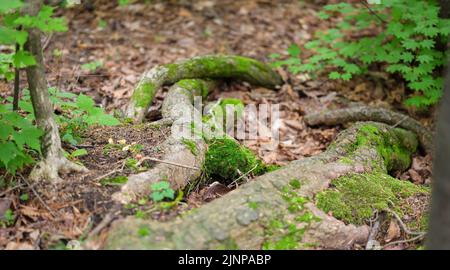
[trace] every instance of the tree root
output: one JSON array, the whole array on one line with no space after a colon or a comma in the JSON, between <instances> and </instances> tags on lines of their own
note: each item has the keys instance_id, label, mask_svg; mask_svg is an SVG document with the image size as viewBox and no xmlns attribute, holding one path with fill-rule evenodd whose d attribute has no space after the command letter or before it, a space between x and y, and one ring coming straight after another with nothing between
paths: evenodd
<instances>
[{"instance_id":1,"label":"tree root","mask_svg":"<svg viewBox=\"0 0 450 270\"><path fill-rule=\"evenodd\" d=\"M66 174L72 172L86 172L88 171L84 166L76 164L65 157L62 148L58 128L56 123L52 118L44 120L38 121L39 126L45 131L42 141L43 154L44 158L35 165L29 176L30 181L39 181L44 180L56 183L63 181L59 176L59 173Z\"/></svg>"},{"instance_id":2,"label":"tree root","mask_svg":"<svg viewBox=\"0 0 450 270\"><path fill-rule=\"evenodd\" d=\"M433 137L432 133L419 122L416 120L406 115L381 108L377 108L366 106L358 106L354 107L334 110L325 110L321 112L309 114L304 117L304 121L309 125L317 125L321 124L330 125L334 125L343 124L348 122L365 121L374 121L400 127L413 132L417 134L421 147L428 153L433 153L433 143L432 141Z\"/></svg>"},{"instance_id":3,"label":"tree root","mask_svg":"<svg viewBox=\"0 0 450 270\"><path fill-rule=\"evenodd\" d=\"M206 149L206 145L201 137L196 137L189 139L181 138L174 135L181 130L191 131L192 118L201 120L202 113L193 107L193 102L194 96L205 95L217 84L213 81L195 80L181 80L170 88L162 106L162 114L164 120L160 120L156 125L168 123L172 123L172 132L168 139L164 142L162 147L165 154L162 160L156 166L145 172L129 176L127 183L123 185L120 192L113 194L113 199L118 202L123 203L128 203L140 197L147 195L151 192L150 187L151 183L165 180L171 183L172 188L177 189L184 188L189 182L198 178L202 171L196 168L202 167Z\"/></svg>"},{"instance_id":4,"label":"tree root","mask_svg":"<svg viewBox=\"0 0 450 270\"><path fill-rule=\"evenodd\" d=\"M202 249L237 248L242 249L279 248L300 249L315 248L338 249L349 249L356 243L362 244L366 242L369 235L369 226L346 225L316 208L313 202L315 194L327 188L332 180L351 173L367 173L373 171L387 173L387 164L393 164L394 169L405 168L410 161L409 155L415 151L417 140L413 133L397 128L393 128L385 124L368 122L370 123L358 123L341 133L333 144L323 153L306 159L294 161L285 167L267 174L263 175L218 199L208 204L169 222L157 222L128 217L113 224L103 248L110 249ZM380 149L386 147L406 149L407 158L396 155L384 155ZM373 139L362 142L361 138L369 128L376 129L375 135L386 139ZM143 228L150 233L143 235L138 233Z\"/></svg>"},{"instance_id":5,"label":"tree root","mask_svg":"<svg viewBox=\"0 0 450 270\"><path fill-rule=\"evenodd\" d=\"M48 157L45 159L38 162L33 169L29 176L30 181L35 181L46 180L54 183L58 183L62 181L62 180L59 176L60 173L65 174L72 172L87 172L88 170L83 166L77 164L73 162L62 156L58 157Z\"/></svg>"},{"instance_id":6,"label":"tree root","mask_svg":"<svg viewBox=\"0 0 450 270\"><path fill-rule=\"evenodd\" d=\"M243 80L253 84L270 88L274 88L282 83L281 77L276 73L267 65L249 58L237 56L210 55L212 56L206 56L196 57L177 63L158 66L145 73L135 89L132 96L126 112L127 117L132 118L136 123L141 123L151 103L156 92L161 86L172 84L184 79L209 78L215 79L228 78Z\"/></svg>"}]
</instances>

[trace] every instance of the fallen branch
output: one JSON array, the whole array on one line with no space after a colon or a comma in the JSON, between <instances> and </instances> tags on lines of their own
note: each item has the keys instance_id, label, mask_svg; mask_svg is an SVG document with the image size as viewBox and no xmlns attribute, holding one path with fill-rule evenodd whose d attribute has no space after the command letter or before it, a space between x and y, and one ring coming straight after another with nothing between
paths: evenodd
<instances>
[{"instance_id":1,"label":"fallen branch","mask_svg":"<svg viewBox=\"0 0 450 270\"><path fill-rule=\"evenodd\" d=\"M157 90L164 85L170 85L184 79L202 79L206 78L213 79L219 79L226 78L243 80L256 85L260 85L269 88L274 88L282 83L281 77L276 73L267 65L249 58L237 56L211 55L207 56L196 57L177 63L158 66L145 73L138 84L135 88L127 109L126 115L138 123L142 121L147 111L151 104Z\"/></svg>"},{"instance_id":2,"label":"fallen branch","mask_svg":"<svg viewBox=\"0 0 450 270\"><path fill-rule=\"evenodd\" d=\"M387 138L385 147L407 149L409 154L413 153L417 144L416 136L410 132L383 124L372 123L358 123L341 133L333 144L320 155L292 162L285 167L261 176L233 191L197 209L192 213L183 215L170 222L156 222L129 217L117 221L113 224L103 248L110 249L213 249L222 248L259 249L263 246L276 247L279 242L290 237L293 243L299 243L286 248L308 248L349 249L356 243L365 244L369 235L369 226L346 225L316 208L313 203L315 194L327 188L332 180L353 173L387 172L386 162L402 168L411 161L394 155L386 156L379 152L381 140L372 140L363 145L357 145L357 139L367 126L376 127L380 136ZM150 232L147 236L139 236L138 231L144 227ZM282 225L284 229L276 230L271 227L274 222ZM288 228L300 228L293 235ZM298 181L299 185L291 185L293 180ZM302 219L298 217L310 217Z\"/></svg>"},{"instance_id":3,"label":"fallen branch","mask_svg":"<svg viewBox=\"0 0 450 270\"><path fill-rule=\"evenodd\" d=\"M422 148L428 153L433 153L433 144L432 140L433 138L432 133L419 122L416 120L406 115L381 108L377 108L366 106L357 106L348 108L333 110L327 110L316 113L309 114L304 117L304 121L309 125L317 125L321 124L330 125L335 125L359 121L374 121L392 125L394 127L398 126L402 128L413 132L417 134Z\"/></svg>"}]
</instances>

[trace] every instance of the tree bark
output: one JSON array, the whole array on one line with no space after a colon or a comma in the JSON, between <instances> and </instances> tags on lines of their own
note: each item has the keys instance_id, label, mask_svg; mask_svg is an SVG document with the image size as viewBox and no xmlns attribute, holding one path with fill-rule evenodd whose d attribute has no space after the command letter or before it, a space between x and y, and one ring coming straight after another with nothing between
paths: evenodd
<instances>
[{"instance_id":1,"label":"tree bark","mask_svg":"<svg viewBox=\"0 0 450 270\"><path fill-rule=\"evenodd\" d=\"M249 58L237 56L229 56L213 55L206 56L196 57L177 63L158 66L145 73L135 89L132 96L127 109L126 115L137 123L141 123L151 103L156 92L161 86L172 84L184 79L197 79L209 78L213 79L230 78L243 80L253 84L270 88L274 88L282 83L282 78L267 65Z\"/></svg>"},{"instance_id":2,"label":"tree bark","mask_svg":"<svg viewBox=\"0 0 450 270\"><path fill-rule=\"evenodd\" d=\"M346 225L316 208L312 202L315 194L327 188L332 180L353 173L368 173L372 172L387 173L386 164L394 164L396 169L403 169L410 164L410 154L414 152L418 144L416 135L405 130L374 122L357 123L341 133L333 144L322 154L302 160L295 161L280 169L261 176L218 199L208 204L169 222L157 222L128 217L113 224L103 248L108 249L217 249L222 248L259 249L268 241L275 241L292 237L292 242L299 245L291 247L301 249L310 247L333 249L349 249L356 243L366 243L370 229L366 226ZM368 140L366 144L357 144L368 126L378 129L376 135L383 139ZM381 149L387 147L398 149L406 149L407 158L396 155L383 155ZM273 221L287 225L286 230L274 233L269 230ZM291 189L290 184L294 178L301 183L297 188ZM306 215L315 217L307 221L298 218ZM299 201L307 202L301 207L297 208ZM146 234L138 234L141 229L145 229Z\"/></svg>"},{"instance_id":3,"label":"tree bark","mask_svg":"<svg viewBox=\"0 0 450 270\"><path fill-rule=\"evenodd\" d=\"M430 229L427 247L430 249L450 249L450 168L449 164L450 156L450 78L450 68L447 68L447 72L443 98L442 97L438 118L436 142L436 151L434 159L434 169L433 173L434 177L432 195L430 225Z\"/></svg>"},{"instance_id":4,"label":"tree bark","mask_svg":"<svg viewBox=\"0 0 450 270\"><path fill-rule=\"evenodd\" d=\"M317 125L321 124L330 125L336 125L359 121L374 121L400 127L413 132L418 135L421 147L428 153L433 153L433 138L432 133L419 122L416 120L406 115L385 109L366 106L356 106L348 108L332 110L326 110L316 113L309 114L304 117L304 121L309 125Z\"/></svg>"},{"instance_id":5,"label":"tree bark","mask_svg":"<svg viewBox=\"0 0 450 270\"><path fill-rule=\"evenodd\" d=\"M201 124L202 112L193 106L195 96L206 96L209 91L215 87L216 83L213 81L208 81L193 79L191 80L182 80L172 86L164 100L162 107L162 114L163 118L161 122L172 122L171 133L163 144L162 149L165 154L163 160L171 163L159 163L149 170L141 173L129 176L126 184L122 186L120 192L113 194L113 199L118 202L123 203L128 203L151 193L150 184L166 179L170 182L173 189L183 189L187 184L196 180L201 174L201 170L206 150L206 144L201 136L193 136L191 125L196 118ZM182 131L190 133L184 137L177 133ZM178 164L183 166L172 165Z\"/></svg>"},{"instance_id":6,"label":"tree bark","mask_svg":"<svg viewBox=\"0 0 450 270\"><path fill-rule=\"evenodd\" d=\"M60 180L58 172L81 171L85 171L85 168L69 161L64 156L57 124L54 118L52 105L49 98L48 89L44 68L41 39L41 32L37 29L28 29L28 40L25 46L28 51L33 55L36 61L36 65L32 66L26 68L27 78L33 107L37 124L44 132L41 142L43 160L38 163L32 171L30 175L30 180L43 180L56 181ZM42 1L38 0L27 0L24 12L32 16L36 16L39 12Z\"/></svg>"}]
</instances>

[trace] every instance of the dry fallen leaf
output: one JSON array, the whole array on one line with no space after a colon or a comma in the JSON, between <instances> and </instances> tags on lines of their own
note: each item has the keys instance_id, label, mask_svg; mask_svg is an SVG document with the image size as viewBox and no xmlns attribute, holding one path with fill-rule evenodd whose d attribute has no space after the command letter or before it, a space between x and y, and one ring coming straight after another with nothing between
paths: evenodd
<instances>
[{"instance_id":1,"label":"dry fallen leaf","mask_svg":"<svg viewBox=\"0 0 450 270\"><path fill-rule=\"evenodd\" d=\"M384 241L389 242L399 237L400 235L400 229L396 221L391 219L389 227L387 231L387 234Z\"/></svg>"}]
</instances>

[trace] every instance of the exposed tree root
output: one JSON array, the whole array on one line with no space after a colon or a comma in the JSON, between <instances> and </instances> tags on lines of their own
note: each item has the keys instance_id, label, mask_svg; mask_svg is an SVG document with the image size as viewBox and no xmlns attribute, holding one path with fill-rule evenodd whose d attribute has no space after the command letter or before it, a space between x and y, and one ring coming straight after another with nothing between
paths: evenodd
<instances>
[{"instance_id":1,"label":"exposed tree root","mask_svg":"<svg viewBox=\"0 0 450 270\"><path fill-rule=\"evenodd\" d=\"M432 133L419 122L416 120L406 115L381 108L377 108L366 106L357 106L348 108L333 110L326 110L321 112L309 114L304 117L304 121L309 125L317 125L321 124L330 125L334 125L343 124L348 122L365 121L374 121L400 127L413 132L418 135L421 147L428 153L433 153L433 144L432 140L433 138Z\"/></svg>"},{"instance_id":2,"label":"exposed tree root","mask_svg":"<svg viewBox=\"0 0 450 270\"><path fill-rule=\"evenodd\" d=\"M230 56L212 55L206 56L196 57L177 63L158 66L145 73L140 81L134 91L127 109L126 115L138 123L142 121L151 103L156 92L161 86L172 84L184 79L209 78L217 79L224 78L228 78L244 80L256 85L264 86L270 88L274 88L282 83L281 77L276 73L267 65L255 60L249 58L238 56Z\"/></svg>"},{"instance_id":3,"label":"exposed tree root","mask_svg":"<svg viewBox=\"0 0 450 270\"><path fill-rule=\"evenodd\" d=\"M169 181L174 189L184 188L189 182L198 178L202 171L195 168L201 168L204 158L206 149L206 145L201 137L187 139L174 135L180 130L191 131L191 127L192 119L197 119L201 121L202 113L193 107L193 102L194 96L205 95L216 85L214 81L194 80L181 80L171 87L163 103L162 110L163 119L156 124L172 123L172 131L169 137L163 144L163 150L165 154L163 158L164 162L160 162L148 171L129 176L126 184L122 186L121 191L113 195L114 200L122 203L126 203L150 193L150 185L152 183L164 180Z\"/></svg>"},{"instance_id":4,"label":"exposed tree root","mask_svg":"<svg viewBox=\"0 0 450 270\"><path fill-rule=\"evenodd\" d=\"M332 180L348 174L372 172L387 173L387 163L395 169L403 169L410 164L410 154L414 152L417 146L417 140L414 133L380 123L358 123L341 133L333 144L322 154L305 159L292 162L287 166L267 174L263 175L218 199L192 212L166 223L143 220L131 217L115 222L104 245L105 249L200 249L237 248L241 249L282 248L300 249L311 248L346 249L351 248L355 243L364 244L369 236L369 226L346 225L316 208L313 202L315 194L327 188ZM402 149L407 156L394 154L388 155L383 154L383 148ZM367 140L362 139L367 135L367 130L374 130L373 134L378 137ZM148 232L142 235L142 231Z\"/></svg>"},{"instance_id":5,"label":"exposed tree root","mask_svg":"<svg viewBox=\"0 0 450 270\"><path fill-rule=\"evenodd\" d=\"M52 117L45 119L37 119L38 126L45 131L43 137L41 138L43 154L43 159L37 163L29 175L29 179L32 181L38 181L42 180L49 181L54 183L62 181L59 174L66 174L72 172L87 172L88 170L83 166L77 164L67 159L64 155L61 144L58 128L56 123Z\"/></svg>"}]
</instances>

